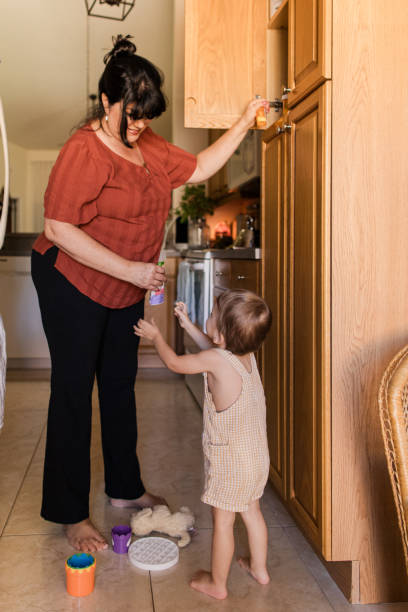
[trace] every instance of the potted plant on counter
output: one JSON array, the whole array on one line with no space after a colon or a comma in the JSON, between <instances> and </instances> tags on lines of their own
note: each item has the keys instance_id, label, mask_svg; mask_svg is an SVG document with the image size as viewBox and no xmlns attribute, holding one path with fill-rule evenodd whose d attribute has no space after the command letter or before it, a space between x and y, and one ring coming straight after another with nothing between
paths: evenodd
<instances>
[{"instance_id":1,"label":"potted plant on counter","mask_svg":"<svg viewBox=\"0 0 408 612\"><path fill-rule=\"evenodd\" d=\"M205 194L205 184L198 184L196 185L186 185L179 205L175 212L180 216L182 222L188 222L188 242L189 248L208 248L210 243L209 227L206 223L206 215L212 215L217 202Z\"/></svg>"}]
</instances>

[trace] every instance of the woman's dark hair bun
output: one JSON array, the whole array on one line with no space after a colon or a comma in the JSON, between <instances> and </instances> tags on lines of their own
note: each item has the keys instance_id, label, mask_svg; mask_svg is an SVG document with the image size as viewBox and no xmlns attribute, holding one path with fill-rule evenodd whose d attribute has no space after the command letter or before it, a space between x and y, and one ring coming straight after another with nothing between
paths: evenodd
<instances>
[{"instance_id":1,"label":"woman's dark hair bun","mask_svg":"<svg viewBox=\"0 0 408 612\"><path fill-rule=\"evenodd\" d=\"M115 37L112 37L113 47L103 58L104 63L107 64L111 60L121 55L131 56L135 54L137 50L136 45L129 40L133 37L130 35L123 36L120 34Z\"/></svg>"}]
</instances>

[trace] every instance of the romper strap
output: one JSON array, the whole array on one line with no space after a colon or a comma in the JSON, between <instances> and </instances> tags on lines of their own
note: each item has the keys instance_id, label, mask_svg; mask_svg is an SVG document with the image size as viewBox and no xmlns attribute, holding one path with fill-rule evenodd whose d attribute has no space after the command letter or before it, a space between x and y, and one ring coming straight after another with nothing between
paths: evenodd
<instances>
[{"instance_id":1,"label":"romper strap","mask_svg":"<svg viewBox=\"0 0 408 612\"><path fill-rule=\"evenodd\" d=\"M239 358L233 354L228 350L220 348L215 348L216 351L220 352L223 356L223 357L227 359L238 373L242 376L248 377L252 375L254 371L254 365L251 353L251 371L249 373Z\"/></svg>"}]
</instances>

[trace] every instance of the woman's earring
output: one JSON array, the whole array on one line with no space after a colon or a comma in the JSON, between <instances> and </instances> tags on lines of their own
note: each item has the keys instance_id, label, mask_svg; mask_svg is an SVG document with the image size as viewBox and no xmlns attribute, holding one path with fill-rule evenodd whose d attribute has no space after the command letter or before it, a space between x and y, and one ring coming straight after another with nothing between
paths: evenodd
<instances>
[{"instance_id":1,"label":"woman's earring","mask_svg":"<svg viewBox=\"0 0 408 612\"><path fill-rule=\"evenodd\" d=\"M108 116L106 113L105 117L105 121L108 122Z\"/></svg>"}]
</instances>

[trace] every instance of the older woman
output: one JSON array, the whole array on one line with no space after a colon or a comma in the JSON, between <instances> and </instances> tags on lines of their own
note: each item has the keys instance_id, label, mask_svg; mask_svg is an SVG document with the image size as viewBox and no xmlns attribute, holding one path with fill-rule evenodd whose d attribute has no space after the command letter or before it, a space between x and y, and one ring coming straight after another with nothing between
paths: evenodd
<instances>
[{"instance_id":1,"label":"older woman","mask_svg":"<svg viewBox=\"0 0 408 612\"><path fill-rule=\"evenodd\" d=\"M68 540L76 549L88 552L104 549L108 543L89 519L91 397L95 374L97 379L100 407L106 493L112 505L144 507L153 505L161 500L145 490L136 453L137 432L134 387L137 369L138 338L132 333L132 327L143 315L145 291L159 288L165 280L165 272L157 263L171 200L171 190L182 184L203 182L225 164L254 122L257 110L266 100L253 100L239 121L209 148L194 156L169 143L150 129L149 123L165 111L166 102L161 90L162 78L158 70L146 59L136 54L136 48L129 37L118 36L111 51L104 58L106 66L99 82L99 108L65 143L52 170L45 196L45 229L34 244L32 256L32 275L38 294L43 323L50 350L52 370L41 516L47 520L64 524Z\"/></svg>"}]
</instances>

